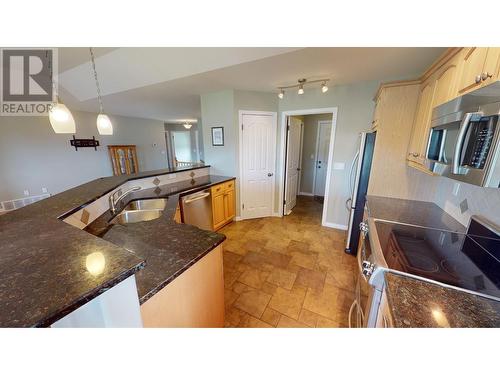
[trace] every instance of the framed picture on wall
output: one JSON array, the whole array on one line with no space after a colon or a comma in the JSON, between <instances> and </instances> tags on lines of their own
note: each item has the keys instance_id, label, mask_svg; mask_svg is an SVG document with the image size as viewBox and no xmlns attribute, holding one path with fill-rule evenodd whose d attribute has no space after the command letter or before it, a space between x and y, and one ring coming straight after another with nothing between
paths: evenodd
<instances>
[{"instance_id":1,"label":"framed picture on wall","mask_svg":"<svg viewBox=\"0 0 500 375\"><path fill-rule=\"evenodd\" d=\"M224 128L222 127L213 127L211 128L212 134L212 145L215 146L224 146Z\"/></svg>"}]
</instances>

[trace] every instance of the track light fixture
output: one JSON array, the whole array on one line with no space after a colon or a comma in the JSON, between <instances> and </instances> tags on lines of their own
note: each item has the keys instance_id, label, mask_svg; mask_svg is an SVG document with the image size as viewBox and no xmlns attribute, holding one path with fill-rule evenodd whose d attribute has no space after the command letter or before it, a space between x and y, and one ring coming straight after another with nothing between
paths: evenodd
<instances>
[{"instance_id":1,"label":"track light fixture","mask_svg":"<svg viewBox=\"0 0 500 375\"><path fill-rule=\"evenodd\" d=\"M328 90L327 81L328 83L330 79L322 79L318 80L308 81L304 78L300 78L302 79L299 79L297 84L288 86L284 86L278 87L279 92L278 95L279 99L283 99L284 97L285 89L296 88L298 87L297 95L303 95L305 91L304 90L304 86L307 84L312 84L316 83L321 82L321 89L322 93L326 93Z\"/></svg>"}]
</instances>

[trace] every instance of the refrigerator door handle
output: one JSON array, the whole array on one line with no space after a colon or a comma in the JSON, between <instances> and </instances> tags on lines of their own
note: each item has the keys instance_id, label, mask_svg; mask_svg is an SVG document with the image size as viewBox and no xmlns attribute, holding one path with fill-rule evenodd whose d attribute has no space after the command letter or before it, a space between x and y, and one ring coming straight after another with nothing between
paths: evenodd
<instances>
[{"instance_id":1,"label":"refrigerator door handle","mask_svg":"<svg viewBox=\"0 0 500 375\"><path fill-rule=\"evenodd\" d=\"M353 173L355 169L354 169L358 161L359 155L359 150L358 150L351 164L349 178L349 189L351 193L351 199L353 198L352 196L354 192L353 179Z\"/></svg>"},{"instance_id":2,"label":"refrigerator door handle","mask_svg":"<svg viewBox=\"0 0 500 375\"><path fill-rule=\"evenodd\" d=\"M350 212L351 208L351 206L350 202L352 202L352 198L348 198L345 203L345 206L348 212Z\"/></svg>"}]
</instances>

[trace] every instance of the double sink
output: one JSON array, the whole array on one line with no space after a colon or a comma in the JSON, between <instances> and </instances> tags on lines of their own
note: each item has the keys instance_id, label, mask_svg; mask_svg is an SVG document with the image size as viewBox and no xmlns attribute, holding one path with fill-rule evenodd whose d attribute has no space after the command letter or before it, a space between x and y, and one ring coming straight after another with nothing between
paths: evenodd
<instances>
[{"instance_id":1,"label":"double sink","mask_svg":"<svg viewBox=\"0 0 500 375\"><path fill-rule=\"evenodd\" d=\"M162 215L167 203L167 199L144 199L130 202L122 211L109 222L111 224L118 224L123 225L140 222L149 221L159 218Z\"/></svg>"}]
</instances>

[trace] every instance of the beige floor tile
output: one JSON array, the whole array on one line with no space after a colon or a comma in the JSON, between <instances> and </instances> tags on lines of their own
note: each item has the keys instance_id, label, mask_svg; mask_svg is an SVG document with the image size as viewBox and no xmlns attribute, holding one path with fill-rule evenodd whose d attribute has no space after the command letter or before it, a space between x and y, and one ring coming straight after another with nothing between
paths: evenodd
<instances>
[{"instance_id":1,"label":"beige floor tile","mask_svg":"<svg viewBox=\"0 0 500 375\"><path fill-rule=\"evenodd\" d=\"M240 322L238 326L240 328L274 328L273 326L265 322L250 315L246 315L248 316L243 317Z\"/></svg>"},{"instance_id":2,"label":"beige floor tile","mask_svg":"<svg viewBox=\"0 0 500 375\"><path fill-rule=\"evenodd\" d=\"M229 289L225 289L224 294L224 299L226 308L232 305L239 295L239 294Z\"/></svg>"},{"instance_id":3,"label":"beige floor tile","mask_svg":"<svg viewBox=\"0 0 500 375\"><path fill-rule=\"evenodd\" d=\"M240 294L244 292L244 291L248 291L253 289L255 289L251 287L238 281L235 281L232 286L232 290L238 294Z\"/></svg>"},{"instance_id":4,"label":"beige floor tile","mask_svg":"<svg viewBox=\"0 0 500 375\"><path fill-rule=\"evenodd\" d=\"M317 322L316 327L319 328L342 328L342 325L338 322L336 322L330 319L324 318L326 317L319 316Z\"/></svg>"},{"instance_id":5,"label":"beige floor tile","mask_svg":"<svg viewBox=\"0 0 500 375\"><path fill-rule=\"evenodd\" d=\"M261 320L275 327L277 325L281 315L280 313L270 308L266 308L261 318Z\"/></svg>"},{"instance_id":6,"label":"beige floor tile","mask_svg":"<svg viewBox=\"0 0 500 375\"><path fill-rule=\"evenodd\" d=\"M298 285L304 286L315 290L321 292L324 286L326 274L324 272L317 270L311 270L306 268L302 268L298 271L296 281L294 282Z\"/></svg>"},{"instance_id":7,"label":"beige floor tile","mask_svg":"<svg viewBox=\"0 0 500 375\"><path fill-rule=\"evenodd\" d=\"M298 319L300 311L302 307L306 293L304 289L297 289L287 290L283 288L279 287L276 290L269 303L269 307L289 317L294 319Z\"/></svg>"},{"instance_id":8,"label":"beige floor tile","mask_svg":"<svg viewBox=\"0 0 500 375\"><path fill-rule=\"evenodd\" d=\"M277 328L311 328L306 325L288 317L284 315L282 315L277 325Z\"/></svg>"},{"instance_id":9,"label":"beige floor tile","mask_svg":"<svg viewBox=\"0 0 500 375\"><path fill-rule=\"evenodd\" d=\"M230 268L234 269L236 265L242 258L242 256L231 252L225 252L223 255L223 262L224 268Z\"/></svg>"},{"instance_id":10,"label":"beige floor tile","mask_svg":"<svg viewBox=\"0 0 500 375\"><path fill-rule=\"evenodd\" d=\"M264 271L254 268L250 268L244 272L239 276L238 281L242 283L257 289L260 289L270 274L268 271Z\"/></svg>"},{"instance_id":11,"label":"beige floor tile","mask_svg":"<svg viewBox=\"0 0 500 375\"><path fill-rule=\"evenodd\" d=\"M237 327L240 323L243 318L247 315L249 315L239 309L232 307L234 308L227 309L225 312L225 327Z\"/></svg>"},{"instance_id":12,"label":"beige floor tile","mask_svg":"<svg viewBox=\"0 0 500 375\"><path fill-rule=\"evenodd\" d=\"M350 291L355 291L356 280L355 275L351 270L339 269L337 271L331 270L327 273L325 282L331 285Z\"/></svg>"},{"instance_id":13,"label":"beige floor tile","mask_svg":"<svg viewBox=\"0 0 500 375\"><path fill-rule=\"evenodd\" d=\"M258 318L261 317L271 298L271 295L258 290L249 290L251 291L246 291L241 294L240 295L233 304L233 306Z\"/></svg>"},{"instance_id":14,"label":"beige floor tile","mask_svg":"<svg viewBox=\"0 0 500 375\"><path fill-rule=\"evenodd\" d=\"M266 281L262 286L260 289L261 290L266 293L272 295L275 293L278 286L270 283Z\"/></svg>"},{"instance_id":15,"label":"beige floor tile","mask_svg":"<svg viewBox=\"0 0 500 375\"><path fill-rule=\"evenodd\" d=\"M239 276L240 274L241 273L237 271L229 268L224 268L224 285L226 289L231 289L232 286Z\"/></svg>"},{"instance_id":16,"label":"beige floor tile","mask_svg":"<svg viewBox=\"0 0 500 375\"><path fill-rule=\"evenodd\" d=\"M303 307L305 309L333 320L338 319L339 315L345 311L352 302L354 296L351 294L341 289L325 283L325 285L322 292L317 292L311 289L308 289L304 302Z\"/></svg>"},{"instance_id":17,"label":"beige floor tile","mask_svg":"<svg viewBox=\"0 0 500 375\"><path fill-rule=\"evenodd\" d=\"M276 268L268 275L267 282L268 282L289 290L292 289L297 275L296 274L280 268Z\"/></svg>"},{"instance_id":18,"label":"beige floor tile","mask_svg":"<svg viewBox=\"0 0 500 375\"><path fill-rule=\"evenodd\" d=\"M310 269L314 269L314 267L318 258L318 254L313 252L293 251L289 252L292 256L291 264Z\"/></svg>"},{"instance_id":19,"label":"beige floor tile","mask_svg":"<svg viewBox=\"0 0 500 375\"><path fill-rule=\"evenodd\" d=\"M259 269L271 271L273 267L267 261L265 257L261 254L253 251L249 251L242 259L241 262L245 264Z\"/></svg>"},{"instance_id":20,"label":"beige floor tile","mask_svg":"<svg viewBox=\"0 0 500 375\"><path fill-rule=\"evenodd\" d=\"M237 255L244 256L248 252L244 247L242 242L240 241L231 240L227 240L223 243L223 247L225 251L237 254Z\"/></svg>"},{"instance_id":21,"label":"beige floor tile","mask_svg":"<svg viewBox=\"0 0 500 375\"><path fill-rule=\"evenodd\" d=\"M265 258L267 263L279 268L286 268L290 262L292 258L290 255L284 254L278 252L272 251L264 251L266 252L262 252L262 254Z\"/></svg>"},{"instance_id":22,"label":"beige floor tile","mask_svg":"<svg viewBox=\"0 0 500 375\"><path fill-rule=\"evenodd\" d=\"M317 314L312 312L305 309L302 309L299 315L298 321L310 327L316 327L317 322L319 317L321 317Z\"/></svg>"}]
</instances>

